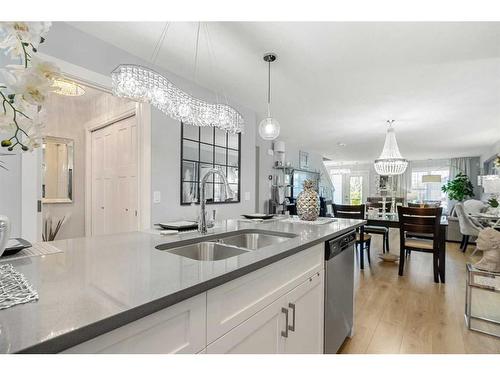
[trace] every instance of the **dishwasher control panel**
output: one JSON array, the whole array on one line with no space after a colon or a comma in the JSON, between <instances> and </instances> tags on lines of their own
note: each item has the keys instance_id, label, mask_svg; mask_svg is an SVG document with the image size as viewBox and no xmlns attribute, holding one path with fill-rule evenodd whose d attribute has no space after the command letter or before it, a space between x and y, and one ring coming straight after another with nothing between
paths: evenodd
<instances>
[{"instance_id":1,"label":"dishwasher control panel","mask_svg":"<svg viewBox=\"0 0 500 375\"><path fill-rule=\"evenodd\" d=\"M345 235L330 240L325 243L325 260L329 260L339 254L353 244L356 239L356 233L357 232L353 231Z\"/></svg>"}]
</instances>

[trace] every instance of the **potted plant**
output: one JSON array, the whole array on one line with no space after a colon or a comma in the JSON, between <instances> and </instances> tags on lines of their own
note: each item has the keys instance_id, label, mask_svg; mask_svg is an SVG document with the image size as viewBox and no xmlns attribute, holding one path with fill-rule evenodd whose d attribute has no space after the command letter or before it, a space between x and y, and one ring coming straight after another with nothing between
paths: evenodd
<instances>
[{"instance_id":1,"label":"potted plant","mask_svg":"<svg viewBox=\"0 0 500 375\"><path fill-rule=\"evenodd\" d=\"M442 187L442 191L447 193L449 199L451 200L462 201L474 195L473 186L468 176L460 172L456 177L448 182Z\"/></svg>"}]
</instances>

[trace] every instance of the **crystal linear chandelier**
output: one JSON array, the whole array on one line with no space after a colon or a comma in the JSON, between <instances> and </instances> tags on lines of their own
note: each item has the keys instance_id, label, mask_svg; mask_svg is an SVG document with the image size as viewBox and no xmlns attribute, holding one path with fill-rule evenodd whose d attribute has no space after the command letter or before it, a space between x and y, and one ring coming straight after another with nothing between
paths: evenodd
<instances>
[{"instance_id":1,"label":"crystal linear chandelier","mask_svg":"<svg viewBox=\"0 0 500 375\"><path fill-rule=\"evenodd\" d=\"M208 126L215 127L230 133L241 133L244 129L244 120L240 113L227 104L213 103L194 97L177 87L164 76L144 66L129 64L121 64L111 73L113 94L119 97L127 98L136 101L150 103L164 113L172 118L194 126ZM154 63L165 37L168 26L167 23L156 45L152 61ZM197 62L198 50L199 28L198 24L195 57L195 72Z\"/></svg>"},{"instance_id":2,"label":"crystal linear chandelier","mask_svg":"<svg viewBox=\"0 0 500 375\"><path fill-rule=\"evenodd\" d=\"M389 127L388 127L383 150L379 158L375 160L374 165L376 172L381 175L387 176L404 174L408 165L408 161L402 157L396 140L395 131L393 127L394 120L388 120Z\"/></svg>"}]
</instances>

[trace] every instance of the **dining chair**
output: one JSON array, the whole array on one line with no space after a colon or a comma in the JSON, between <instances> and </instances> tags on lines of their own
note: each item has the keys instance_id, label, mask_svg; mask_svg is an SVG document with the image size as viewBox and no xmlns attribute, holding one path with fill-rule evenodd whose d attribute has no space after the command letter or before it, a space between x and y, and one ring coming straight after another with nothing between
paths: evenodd
<instances>
[{"instance_id":1,"label":"dining chair","mask_svg":"<svg viewBox=\"0 0 500 375\"><path fill-rule=\"evenodd\" d=\"M469 242L470 236L477 237L482 229L484 229L480 224L474 221L467 214L465 210L464 204L459 202L455 204L454 209L456 213L458 218L460 231L462 235L462 240L460 248L464 253L466 250Z\"/></svg>"},{"instance_id":2,"label":"dining chair","mask_svg":"<svg viewBox=\"0 0 500 375\"><path fill-rule=\"evenodd\" d=\"M332 204L333 213L335 218L356 219L365 220L365 205L344 205ZM370 253L371 237L370 235L365 233L365 229L363 225L357 231L356 236L356 248L359 249L360 255L360 268L364 270L364 250L366 249L367 253L368 263L371 265Z\"/></svg>"},{"instance_id":3,"label":"dining chair","mask_svg":"<svg viewBox=\"0 0 500 375\"><path fill-rule=\"evenodd\" d=\"M400 235L400 248L399 271L399 275L403 277L404 265L406 256L412 251L417 251L431 253L433 254L433 265L434 281L439 283L439 254L440 232L440 225L442 212L442 208L418 208L398 206L398 211ZM424 239L408 237L406 233L432 235L432 239Z\"/></svg>"}]
</instances>

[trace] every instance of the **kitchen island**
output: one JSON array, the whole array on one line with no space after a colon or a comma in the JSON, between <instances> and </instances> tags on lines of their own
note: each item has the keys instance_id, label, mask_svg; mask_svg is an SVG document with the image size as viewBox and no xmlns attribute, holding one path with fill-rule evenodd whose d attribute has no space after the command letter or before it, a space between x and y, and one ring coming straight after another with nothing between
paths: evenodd
<instances>
[{"instance_id":1,"label":"kitchen island","mask_svg":"<svg viewBox=\"0 0 500 375\"><path fill-rule=\"evenodd\" d=\"M264 319L262 323L271 322L280 336L272 350L281 352L286 342L282 338L295 328L296 311L290 306L295 304L284 299L288 293L300 293L302 287L310 290L313 284L318 285L316 296L321 299L315 313L322 307L324 242L361 226L364 221L340 219L329 224L317 225L284 222L277 220L259 223L236 220L228 220L217 224L205 237L237 231L254 230L288 233L294 236L280 243L218 261L200 261L156 249L158 245L192 240L201 236L194 232L163 236L157 233L137 232L57 241L52 244L63 252L46 256L25 258L8 262L24 275L39 294L39 301L0 310L0 353L117 352L160 352L211 353L226 352L253 326L244 323ZM263 312L277 311L281 314L274 324ZM284 332L281 322L285 317L287 321ZM317 313L312 320L323 320ZM163 342L173 341L163 349ZM263 335L262 342L269 341ZM293 348L293 340L287 342Z\"/></svg>"}]
</instances>

